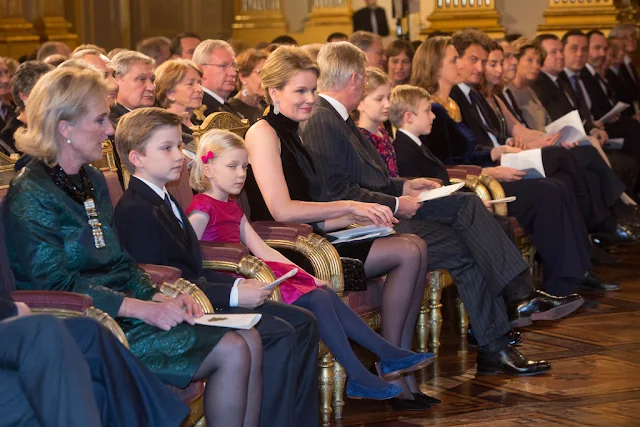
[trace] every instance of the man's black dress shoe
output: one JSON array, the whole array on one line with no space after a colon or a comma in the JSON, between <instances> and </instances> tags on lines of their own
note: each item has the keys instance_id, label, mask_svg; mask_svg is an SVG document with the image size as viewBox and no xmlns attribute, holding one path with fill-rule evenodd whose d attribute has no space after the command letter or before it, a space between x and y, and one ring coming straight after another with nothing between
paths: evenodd
<instances>
[{"instance_id":1,"label":"man's black dress shoe","mask_svg":"<svg viewBox=\"0 0 640 427\"><path fill-rule=\"evenodd\" d=\"M415 410L413 411L428 410L433 406L441 403L441 401L437 399L431 397L420 393L413 393L414 399L410 399L394 398L387 400L394 410L399 411L408 411Z\"/></svg>"},{"instance_id":2,"label":"man's black dress shoe","mask_svg":"<svg viewBox=\"0 0 640 427\"><path fill-rule=\"evenodd\" d=\"M499 352L488 354L483 352L479 352L477 358L477 373L481 375L493 375L500 373L516 376L529 376L541 374L550 370L551 366L549 362L543 361L530 361L515 348L509 347Z\"/></svg>"},{"instance_id":3,"label":"man's black dress shoe","mask_svg":"<svg viewBox=\"0 0 640 427\"><path fill-rule=\"evenodd\" d=\"M521 333L516 331L510 331L509 336L509 345L516 346L522 343L523 339ZM479 347L478 343L472 331L472 328L469 328L467 334L467 340L470 347Z\"/></svg>"},{"instance_id":4,"label":"man's black dress shoe","mask_svg":"<svg viewBox=\"0 0 640 427\"><path fill-rule=\"evenodd\" d=\"M617 291L623 288L619 283L615 282L606 282L597 277L596 275L588 271L587 271L584 276L583 280L579 286L593 290L605 292L612 291Z\"/></svg>"},{"instance_id":5,"label":"man's black dress shoe","mask_svg":"<svg viewBox=\"0 0 640 427\"><path fill-rule=\"evenodd\" d=\"M632 230L625 226L618 224L615 230L610 232L604 233L600 233L594 236L594 242L604 247L608 247L613 246L619 244L629 243L633 243L637 241L638 237L634 234Z\"/></svg>"},{"instance_id":6,"label":"man's black dress shoe","mask_svg":"<svg viewBox=\"0 0 640 427\"><path fill-rule=\"evenodd\" d=\"M416 401L419 401L426 405L434 405L441 404L441 401L438 399L427 395L422 393L412 393Z\"/></svg>"},{"instance_id":7,"label":"man's black dress shoe","mask_svg":"<svg viewBox=\"0 0 640 427\"><path fill-rule=\"evenodd\" d=\"M508 313L510 321L512 327L522 327L530 325L533 321L542 320L556 320L566 316L579 308L582 304L584 300L579 294L572 294L565 297L559 297L553 296L542 291L536 290L530 298L523 301L508 303Z\"/></svg>"}]
</instances>

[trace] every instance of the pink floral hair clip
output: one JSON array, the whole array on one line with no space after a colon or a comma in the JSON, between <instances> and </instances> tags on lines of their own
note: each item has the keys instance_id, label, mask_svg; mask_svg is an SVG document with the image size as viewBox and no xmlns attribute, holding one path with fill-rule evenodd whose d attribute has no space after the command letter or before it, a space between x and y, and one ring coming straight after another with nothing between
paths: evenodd
<instances>
[{"instance_id":1,"label":"pink floral hair clip","mask_svg":"<svg viewBox=\"0 0 640 427\"><path fill-rule=\"evenodd\" d=\"M201 156L201 158L202 162L206 164L207 163L209 159L214 159L215 157L215 155L211 152L213 151L208 151L205 155Z\"/></svg>"}]
</instances>

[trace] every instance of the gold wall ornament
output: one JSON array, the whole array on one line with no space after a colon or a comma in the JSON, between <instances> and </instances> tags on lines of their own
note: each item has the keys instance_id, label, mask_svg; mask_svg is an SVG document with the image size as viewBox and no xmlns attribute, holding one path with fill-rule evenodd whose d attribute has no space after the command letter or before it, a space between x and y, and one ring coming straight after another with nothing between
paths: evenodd
<instances>
[{"instance_id":1,"label":"gold wall ornament","mask_svg":"<svg viewBox=\"0 0 640 427\"><path fill-rule=\"evenodd\" d=\"M235 16L232 28L233 38L242 40L250 45L256 44L260 42L267 42L280 35L287 33L287 27L284 16L281 10L281 4L280 0L235 0L234 7Z\"/></svg>"},{"instance_id":2,"label":"gold wall ornament","mask_svg":"<svg viewBox=\"0 0 640 427\"><path fill-rule=\"evenodd\" d=\"M637 2L632 2L628 0L549 0L549 5L543 14L545 22L537 27L537 33L552 33L561 37L567 30L576 29L585 31L594 30L600 30L606 33L620 22L637 22L638 12Z\"/></svg>"},{"instance_id":3,"label":"gold wall ornament","mask_svg":"<svg viewBox=\"0 0 640 427\"><path fill-rule=\"evenodd\" d=\"M352 0L313 0L311 13L309 14L307 23L304 30L304 33L296 37L299 43L304 44L325 42L329 34L336 32L341 32L349 35L353 30L352 16L353 14L353 4Z\"/></svg>"},{"instance_id":4,"label":"gold wall ornament","mask_svg":"<svg viewBox=\"0 0 640 427\"><path fill-rule=\"evenodd\" d=\"M435 31L450 32L454 32L471 27L476 28L483 31L492 37L500 37L504 35L505 29L500 23L500 14L496 7L495 0L437 0L434 10L426 19L432 24L427 28L421 30L420 35L427 35Z\"/></svg>"},{"instance_id":5,"label":"gold wall ornament","mask_svg":"<svg viewBox=\"0 0 640 427\"><path fill-rule=\"evenodd\" d=\"M0 3L0 56L11 57L17 59L22 55L29 54L39 46L40 39L31 23L26 20L25 13L23 6L23 0L3 0Z\"/></svg>"},{"instance_id":6,"label":"gold wall ornament","mask_svg":"<svg viewBox=\"0 0 640 427\"><path fill-rule=\"evenodd\" d=\"M34 26L41 36L45 37L50 41L58 41L66 44L72 49L78 45L78 35L72 31L73 24L67 21L65 17L65 0L36 0L34 11Z\"/></svg>"}]
</instances>

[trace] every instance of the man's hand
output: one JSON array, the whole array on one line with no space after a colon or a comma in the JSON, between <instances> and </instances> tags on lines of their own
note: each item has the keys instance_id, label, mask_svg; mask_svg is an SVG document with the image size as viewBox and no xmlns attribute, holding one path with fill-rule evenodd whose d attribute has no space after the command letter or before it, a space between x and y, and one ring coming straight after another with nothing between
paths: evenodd
<instances>
[{"instance_id":1,"label":"man's hand","mask_svg":"<svg viewBox=\"0 0 640 427\"><path fill-rule=\"evenodd\" d=\"M263 304L268 299L271 294L272 290L262 290L266 283L253 279L244 279L238 283L238 306L253 309Z\"/></svg>"},{"instance_id":2,"label":"man's hand","mask_svg":"<svg viewBox=\"0 0 640 427\"><path fill-rule=\"evenodd\" d=\"M560 138L560 133L558 132L553 134L540 136L529 142L529 148L540 148L555 145Z\"/></svg>"},{"instance_id":3,"label":"man's hand","mask_svg":"<svg viewBox=\"0 0 640 427\"><path fill-rule=\"evenodd\" d=\"M606 131L599 129L593 128L590 133L591 135L596 137L601 146L607 143L609 139L609 137Z\"/></svg>"},{"instance_id":4,"label":"man's hand","mask_svg":"<svg viewBox=\"0 0 640 427\"><path fill-rule=\"evenodd\" d=\"M408 180L404 182L403 189L403 196L410 196L417 197L424 191L433 189L441 187L440 183L424 178L416 178L418 179Z\"/></svg>"},{"instance_id":5,"label":"man's hand","mask_svg":"<svg viewBox=\"0 0 640 427\"><path fill-rule=\"evenodd\" d=\"M511 153L518 153L522 151L520 148L512 147L511 147L507 145L501 145L503 146L496 147L492 149L490 153L491 157L491 159L495 162L499 160L502 155L502 154Z\"/></svg>"},{"instance_id":6,"label":"man's hand","mask_svg":"<svg viewBox=\"0 0 640 427\"><path fill-rule=\"evenodd\" d=\"M412 218L416 213L418 209L422 206L422 202L420 202L416 197L408 196L402 196L398 198L398 209L396 213L397 217L408 219Z\"/></svg>"},{"instance_id":7,"label":"man's hand","mask_svg":"<svg viewBox=\"0 0 640 427\"><path fill-rule=\"evenodd\" d=\"M527 142L521 137L517 137L513 137L508 139L507 144L510 147L518 148L522 150L525 150L529 148L529 146Z\"/></svg>"}]
</instances>

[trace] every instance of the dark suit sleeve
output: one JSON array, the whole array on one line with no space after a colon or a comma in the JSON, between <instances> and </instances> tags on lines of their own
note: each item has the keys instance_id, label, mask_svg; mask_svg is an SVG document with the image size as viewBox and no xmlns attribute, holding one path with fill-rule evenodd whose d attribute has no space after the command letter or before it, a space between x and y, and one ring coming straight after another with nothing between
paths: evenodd
<instances>
[{"instance_id":1,"label":"dark suit sleeve","mask_svg":"<svg viewBox=\"0 0 640 427\"><path fill-rule=\"evenodd\" d=\"M313 158L317 173L317 182L312 183L311 188L312 197L316 200L323 201L348 200L383 204L394 210L396 205L396 198L392 195L368 190L355 183L351 173L352 169L349 165L349 157L358 156L355 152L347 152L351 149L348 135L344 132L337 116L329 111L318 111L309 119L304 128L302 135L303 140ZM397 194L397 184L390 181L388 192L392 194Z\"/></svg>"},{"instance_id":2,"label":"dark suit sleeve","mask_svg":"<svg viewBox=\"0 0 640 427\"><path fill-rule=\"evenodd\" d=\"M406 140L402 139L398 136L394 144L396 152L396 157L399 174L404 177L413 177L415 178L424 177L423 169L421 166L421 160L411 148Z\"/></svg>"},{"instance_id":3,"label":"dark suit sleeve","mask_svg":"<svg viewBox=\"0 0 640 427\"><path fill-rule=\"evenodd\" d=\"M378 31L380 36L385 37L389 36L390 31L388 26L386 13L384 8L380 7L376 10L377 15L378 25Z\"/></svg>"},{"instance_id":4,"label":"dark suit sleeve","mask_svg":"<svg viewBox=\"0 0 640 427\"><path fill-rule=\"evenodd\" d=\"M114 218L115 225L120 241L122 248L132 256L136 263L143 264L169 265L169 260L162 241L162 235L163 231L157 225L157 221L150 217L152 214L146 206L139 206L129 203L120 203L116 206Z\"/></svg>"},{"instance_id":5,"label":"dark suit sleeve","mask_svg":"<svg viewBox=\"0 0 640 427\"><path fill-rule=\"evenodd\" d=\"M18 313L16 304L10 299L0 298L0 321L10 317L16 316Z\"/></svg>"}]
</instances>

